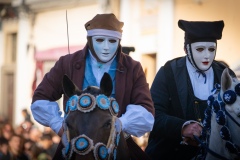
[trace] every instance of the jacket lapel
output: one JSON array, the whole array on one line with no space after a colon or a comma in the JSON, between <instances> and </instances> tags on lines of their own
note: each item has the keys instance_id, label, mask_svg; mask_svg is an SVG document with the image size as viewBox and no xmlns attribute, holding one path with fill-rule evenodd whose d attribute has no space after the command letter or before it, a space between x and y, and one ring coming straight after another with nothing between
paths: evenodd
<instances>
[{"instance_id":1,"label":"jacket lapel","mask_svg":"<svg viewBox=\"0 0 240 160\"><path fill-rule=\"evenodd\" d=\"M122 106L124 98L125 89L126 88L122 86L126 86L126 82L127 76L126 78L127 73L127 69L122 63L123 59L123 55L122 54L118 54L118 62L116 74L116 86L115 91L116 99L119 105L120 109L119 115L123 114L122 113L123 108L127 106Z\"/></svg>"},{"instance_id":2,"label":"jacket lapel","mask_svg":"<svg viewBox=\"0 0 240 160\"><path fill-rule=\"evenodd\" d=\"M186 57L183 58L179 59L174 65L176 65L176 67L173 67L173 72L175 77L174 77L176 81L177 90L178 92L179 98L183 112L185 118L186 117L187 107L187 97L188 93L187 84L187 75L188 73L186 67Z\"/></svg>"},{"instance_id":3,"label":"jacket lapel","mask_svg":"<svg viewBox=\"0 0 240 160\"><path fill-rule=\"evenodd\" d=\"M79 53L78 56L73 62L71 68L72 66L72 73L70 73L71 77L71 78L73 81L77 86L80 90L82 90L83 80L84 80L85 66L86 62L85 59L88 52L87 48L87 44L83 49L82 52ZM71 69L70 70L71 72Z\"/></svg>"},{"instance_id":4,"label":"jacket lapel","mask_svg":"<svg viewBox=\"0 0 240 160\"><path fill-rule=\"evenodd\" d=\"M222 68L217 65L215 61L214 61L212 65L212 66L214 73L214 78L218 78L215 80L213 81L216 82L220 84L221 84L221 77L223 70Z\"/></svg>"}]
</instances>

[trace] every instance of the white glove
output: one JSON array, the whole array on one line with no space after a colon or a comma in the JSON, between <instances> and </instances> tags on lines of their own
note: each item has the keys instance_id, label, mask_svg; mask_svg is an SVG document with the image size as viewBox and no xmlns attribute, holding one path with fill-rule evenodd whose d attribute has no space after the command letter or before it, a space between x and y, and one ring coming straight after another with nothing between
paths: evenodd
<instances>
[{"instance_id":1,"label":"white glove","mask_svg":"<svg viewBox=\"0 0 240 160\"><path fill-rule=\"evenodd\" d=\"M125 114L124 114L119 118L122 124L122 130L132 135L139 137L143 135L147 132L151 131L153 126L154 120L154 119L153 115L140 105L136 105L130 104L129 106L128 104Z\"/></svg>"},{"instance_id":2,"label":"white glove","mask_svg":"<svg viewBox=\"0 0 240 160\"><path fill-rule=\"evenodd\" d=\"M61 115L62 113L59 108L58 103L54 102L52 102L45 100L37 100L31 105L31 109L34 119L39 123L45 126L50 127L57 135L62 126L63 120L65 118L61 117Z\"/></svg>"}]
</instances>

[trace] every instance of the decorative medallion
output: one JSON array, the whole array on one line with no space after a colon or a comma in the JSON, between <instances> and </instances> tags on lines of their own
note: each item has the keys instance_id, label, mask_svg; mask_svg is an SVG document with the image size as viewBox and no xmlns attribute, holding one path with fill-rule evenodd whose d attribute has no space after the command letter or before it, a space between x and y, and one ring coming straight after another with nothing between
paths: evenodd
<instances>
[{"instance_id":1,"label":"decorative medallion","mask_svg":"<svg viewBox=\"0 0 240 160\"><path fill-rule=\"evenodd\" d=\"M66 159L70 159L72 155L72 152L71 143L68 143L66 147L64 148L63 148L62 152L64 156Z\"/></svg>"},{"instance_id":2,"label":"decorative medallion","mask_svg":"<svg viewBox=\"0 0 240 160\"><path fill-rule=\"evenodd\" d=\"M71 96L67 102L66 108L66 112L67 114L69 110L72 111L73 111L77 110L77 106L78 96L77 95L73 95L72 98Z\"/></svg>"},{"instance_id":3,"label":"decorative medallion","mask_svg":"<svg viewBox=\"0 0 240 160\"><path fill-rule=\"evenodd\" d=\"M219 110L216 115L216 120L219 125L225 125L226 123L226 115L224 111L220 110Z\"/></svg>"},{"instance_id":4,"label":"decorative medallion","mask_svg":"<svg viewBox=\"0 0 240 160\"><path fill-rule=\"evenodd\" d=\"M240 83L238 83L235 87L235 92L239 97L240 95Z\"/></svg>"},{"instance_id":5,"label":"decorative medallion","mask_svg":"<svg viewBox=\"0 0 240 160\"><path fill-rule=\"evenodd\" d=\"M115 98L110 98L102 94L99 95L95 97L94 95L88 93L84 93L79 96L75 95L69 98L66 105L66 113L73 111L78 110L85 113L88 112L92 111L96 106L97 104L100 109L105 110L109 109L110 112L112 116L111 130L107 145L106 145L101 142L98 142L94 147L93 140L91 139L87 136L83 134L76 137L72 139L68 138L71 142L64 148L62 149L62 153L65 159L71 159L73 151L74 153L81 155L85 155L89 153L93 150L93 153L96 160L116 159L117 153L117 152L116 148L119 143L120 139L120 134L122 130L122 125L120 120L116 117L119 111L119 106ZM67 125L68 124L64 123L64 129L66 132ZM65 118L65 120L68 114L66 114Z\"/></svg>"},{"instance_id":6,"label":"decorative medallion","mask_svg":"<svg viewBox=\"0 0 240 160\"><path fill-rule=\"evenodd\" d=\"M95 145L94 152L94 156L96 160L107 160L108 158L108 149L105 147L107 146L102 143L98 143Z\"/></svg>"},{"instance_id":7,"label":"decorative medallion","mask_svg":"<svg viewBox=\"0 0 240 160\"><path fill-rule=\"evenodd\" d=\"M210 95L208 98L207 103L209 107L211 107L213 102L214 102L214 98L213 95Z\"/></svg>"},{"instance_id":8,"label":"decorative medallion","mask_svg":"<svg viewBox=\"0 0 240 160\"><path fill-rule=\"evenodd\" d=\"M117 115L119 111L119 106L116 100L112 98L111 100L111 104L109 109L112 115L117 116Z\"/></svg>"},{"instance_id":9,"label":"decorative medallion","mask_svg":"<svg viewBox=\"0 0 240 160\"><path fill-rule=\"evenodd\" d=\"M226 90L228 91L225 91L223 95L223 99L226 104L233 104L236 100L236 93L235 92L231 90Z\"/></svg>"},{"instance_id":10,"label":"decorative medallion","mask_svg":"<svg viewBox=\"0 0 240 160\"><path fill-rule=\"evenodd\" d=\"M215 102L214 100L212 104L213 108L213 110L216 114L220 109L220 106L217 100L215 100Z\"/></svg>"},{"instance_id":11,"label":"decorative medallion","mask_svg":"<svg viewBox=\"0 0 240 160\"><path fill-rule=\"evenodd\" d=\"M221 88L221 85L217 83L213 86L218 90L222 89Z\"/></svg>"},{"instance_id":12,"label":"decorative medallion","mask_svg":"<svg viewBox=\"0 0 240 160\"><path fill-rule=\"evenodd\" d=\"M109 109L110 103L110 102L107 96L106 96L102 94L101 94L97 96L96 97L96 102L99 108L104 109L104 110Z\"/></svg>"},{"instance_id":13,"label":"decorative medallion","mask_svg":"<svg viewBox=\"0 0 240 160\"><path fill-rule=\"evenodd\" d=\"M96 106L95 97L93 95L86 93L79 96L78 110L82 111L83 112L87 112L92 111L95 107Z\"/></svg>"},{"instance_id":14,"label":"decorative medallion","mask_svg":"<svg viewBox=\"0 0 240 160\"><path fill-rule=\"evenodd\" d=\"M220 134L221 138L227 141L229 141L231 137L229 129L225 126L223 126L220 130Z\"/></svg>"},{"instance_id":15,"label":"decorative medallion","mask_svg":"<svg viewBox=\"0 0 240 160\"><path fill-rule=\"evenodd\" d=\"M236 101L237 95L240 95L240 83L235 86L235 91L231 90L228 90L223 93L223 98L221 98L220 91L218 88L217 100L213 100L215 99L211 94L208 99L208 105L209 107L205 110L204 115L205 113L205 119L204 117L203 123L202 138L206 140L205 141L204 143L207 143L208 141L208 137L210 136L211 130L211 118L212 114L211 109L213 109L216 114L216 122L221 126L222 126L220 130L220 137L224 140L226 141L225 146L228 151L232 154L236 154L236 155L240 156L240 147L232 142L231 141L231 134L229 128L226 126L227 122L227 116L228 116L232 119L230 114L229 114L225 108L225 107L228 103L230 105L232 104Z\"/></svg>"},{"instance_id":16,"label":"decorative medallion","mask_svg":"<svg viewBox=\"0 0 240 160\"><path fill-rule=\"evenodd\" d=\"M92 150L93 146L93 141L88 137L84 135L81 135L77 137L72 141L74 146L73 148L75 152L81 155L84 155L88 153Z\"/></svg>"}]
</instances>

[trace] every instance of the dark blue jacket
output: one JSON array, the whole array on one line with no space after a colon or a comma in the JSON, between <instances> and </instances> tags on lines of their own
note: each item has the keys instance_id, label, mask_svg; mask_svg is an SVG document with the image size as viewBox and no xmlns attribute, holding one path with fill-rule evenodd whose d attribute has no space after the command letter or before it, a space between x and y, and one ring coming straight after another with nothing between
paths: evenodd
<instances>
[{"instance_id":1,"label":"dark blue jacket","mask_svg":"<svg viewBox=\"0 0 240 160\"><path fill-rule=\"evenodd\" d=\"M178 160L182 159L186 160L190 159L195 156L199 148L185 145L180 145L181 139L181 130L183 123L191 119L188 119L189 109L195 105L192 102L194 102L189 95L193 94L192 87L190 79L188 75L186 64L186 57L181 57L172 60L166 63L165 65L161 67L157 74L151 87L151 95L154 103L155 111L155 121L154 126L149 138L148 145L145 151L150 155L153 160ZM221 75L225 67L221 62L214 61L212 66L214 73L214 83L220 83ZM170 73L170 68L172 69L172 75L170 79L165 76ZM167 69L166 64L168 63L172 67ZM176 90L170 89L172 87ZM189 104L190 101L192 104Z\"/></svg>"}]
</instances>

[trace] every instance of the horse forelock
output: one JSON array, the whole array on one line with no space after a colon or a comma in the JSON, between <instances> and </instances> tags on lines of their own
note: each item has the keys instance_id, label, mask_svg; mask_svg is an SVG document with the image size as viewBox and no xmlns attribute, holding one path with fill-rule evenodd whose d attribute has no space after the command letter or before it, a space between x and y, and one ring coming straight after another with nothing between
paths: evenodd
<instances>
[{"instance_id":1,"label":"horse forelock","mask_svg":"<svg viewBox=\"0 0 240 160\"><path fill-rule=\"evenodd\" d=\"M82 93L88 93L93 95L96 96L102 93L101 92L101 91L99 87L95 86L89 86L83 90Z\"/></svg>"}]
</instances>

